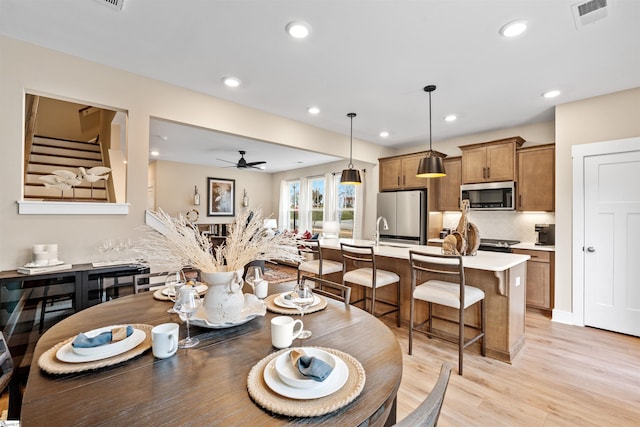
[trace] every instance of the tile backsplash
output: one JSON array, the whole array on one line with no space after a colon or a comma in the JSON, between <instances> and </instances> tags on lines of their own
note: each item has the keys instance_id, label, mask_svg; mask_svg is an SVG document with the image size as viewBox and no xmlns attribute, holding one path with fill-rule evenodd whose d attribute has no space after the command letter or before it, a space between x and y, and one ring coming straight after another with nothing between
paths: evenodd
<instances>
[{"instance_id":1,"label":"tile backsplash","mask_svg":"<svg viewBox=\"0 0 640 427\"><path fill-rule=\"evenodd\" d=\"M469 221L476 225L481 238L486 238L510 240L518 240L522 242L532 243L536 241L535 230L535 224L555 224L555 213L522 213L510 211L471 211L469 215ZM461 213L444 213L443 218L443 227L454 229L457 227Z\"/></svg>"}]
</instances>

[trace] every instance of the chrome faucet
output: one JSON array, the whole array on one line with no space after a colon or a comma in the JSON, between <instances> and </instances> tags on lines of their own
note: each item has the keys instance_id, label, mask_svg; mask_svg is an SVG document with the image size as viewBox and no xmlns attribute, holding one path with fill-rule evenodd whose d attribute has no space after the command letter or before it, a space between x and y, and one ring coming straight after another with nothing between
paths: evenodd
<instances>
[{"instance_id":1,"label":"chrome faucet","mask_svg":"<svg viewBox=\"0 0 640 427\"><path fill-rule=\"evenodd\" d=\"M375 246L379 246L380 232L380 223L382 219L383 225L383 230L388 230L388 224L386 218L382 216L380 216L379 218L378 216L376 223L375 242Z\"/></svg>"}]
</instances>

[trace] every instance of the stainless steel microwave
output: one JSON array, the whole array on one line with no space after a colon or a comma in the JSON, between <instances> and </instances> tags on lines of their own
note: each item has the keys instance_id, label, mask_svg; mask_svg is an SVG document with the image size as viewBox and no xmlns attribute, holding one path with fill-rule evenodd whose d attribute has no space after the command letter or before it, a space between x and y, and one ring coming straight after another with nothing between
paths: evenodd
<instances>
[{"instance_id":1,"label":"stainless steel microwave","mask_svg":"<svg viewBox=\"0 0 640 427\"><path fill-rule=\"evenodd\" d=\"M461 196L461 200L469 199L470 204L470 208L474 210L515 210L515 181L505 181L499 182L472 184L465 184L460 186Z\"/></svg>"}]
</instances>

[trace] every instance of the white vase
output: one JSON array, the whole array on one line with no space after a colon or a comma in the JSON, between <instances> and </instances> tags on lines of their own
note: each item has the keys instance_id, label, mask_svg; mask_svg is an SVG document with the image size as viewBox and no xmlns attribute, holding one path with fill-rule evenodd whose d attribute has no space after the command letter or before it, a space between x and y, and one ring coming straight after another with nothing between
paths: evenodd
<instances>
[{"instance_id":1,"label":"white vase","mask_svg":"<svg viewBox=\"0 0 640 427\"><path fill-rule=\"evenodd\" d=\"M235 322L241 319L241 315L244 305L244 296L242 291L243 285L243 268L235 271L207 272L201 272L202 278L208 287L204 300L203 305L206 312L208 321L214 323Z\"/></svg>"}]
</instances>

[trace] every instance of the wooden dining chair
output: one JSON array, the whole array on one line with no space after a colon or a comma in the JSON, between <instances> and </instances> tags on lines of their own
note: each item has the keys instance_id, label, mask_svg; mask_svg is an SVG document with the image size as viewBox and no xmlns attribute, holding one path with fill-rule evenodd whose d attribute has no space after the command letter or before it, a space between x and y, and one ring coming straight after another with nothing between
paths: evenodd
<instances>
[{"instance_id":1,"label":"wooden dining chair","mask_svg":"<svg viewBox=\"0 0 640 427\"><path fill-rule=\"evenodd\" d=\"M413 411L409 415L399 422L394 425L397 427L433 427L437 426L449 380L452 367L447 362L442 364L438 379L426 399Z\"/></svg>"},{"instance_id":2,"label":"wooden dining chair","mask_svg":"<svg viewBox=\"0 0 640 427\"><path fill-rule=\"evenodd\" d=\"M302 276L301 283L307 280L314 283L313 293L329 297L344 302L346 306L350 304L351 291L350 287L318 277L310 276Z\"/></svg>"},{"instance_id":3,"label":"wooden dining chair","mask_svg":"<svg viewBox=\"0 0 640 427\"><path fill-rule=\"evenodd\" d=\"M171 273L168 272L156 272L152 273L148 273L140 274L135 275L134 280L134 294L137 294L143 291L148 291L154 288L164 286L166 277Z\"/></svg>"},{"instance_id":4,"label":"wooden dining chair","mask_svg":"<svg viewBox=\"0 0 640 427\"><path fill-rule=\"evenodd\" d=\"M301 241L299 251L300 255L311 258L298 264L297 281L300 282L301 274L304 273L311 273L321 278L326 274L330 274L342 271L343 267L342 263L336 261L323 259L320 242L316 239L309 239Z\"/></svg>"},{"instance_id":5,"label":"wooden dining chair","mask_svg":"<svg viewBox=\"0 0 640 427\"><path fill-rule=\"evenodd\" d=\"M399 275L391 271L381 270L377 268L375 255L373 246L366 246L341 243L341 250L343 262L343 285L350 283L363 286L363 297L360 299L351 303L355 305L360 302L364 302L364 309L368 311L376 317L379 317L396 312L397 316L397 326L400 327L400 279ZM376 295L377 289L393 284L396 286L396 302L379 299ZM375 309L377 302L392 309L378 313ZM370 309L367 309L367 300L371 301ZM367 289L371 289L371 296L368 296ZM355 265L355 269L350 268Z\"/></svg>"},{"instance_id":6,"label":"wooden dining chair","mask_svg":"<svg viewBox=\"0 0 640 427\"><path fill-rule=\"evenodd\" d=\"M486 351L485 328L484 291L474 286L466 285L462 260L462 256L434 254L410 250L409 255L412 279L410 317L409 342L409 356L412 352L413 332L415 331L423 333L430 337L436 337L440 339L458 344L458 372L461 376L463 372L463 353L465 348L481 339L481 352L484 357ZM465 310L475 304L479 304L480 316L480 327L465 323ZM415 300L428 302L428 318L416 326L415 321ZM440 305L456 309L458 313L457 321L442 317L433 314L433 305ZM434 319L458 324L458 332L457 336L432 328ZM437 277L417 285L418 276L424 272ZM465 339L465 327L476 330L477 334L470 338ZM440 280L447 278L452 281Z\"/></svg>"}]
</instances>

